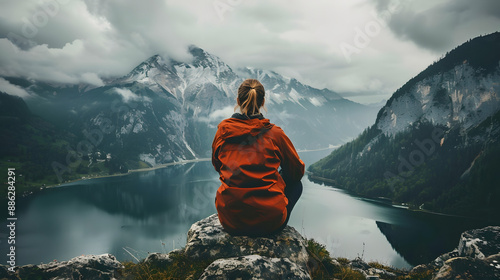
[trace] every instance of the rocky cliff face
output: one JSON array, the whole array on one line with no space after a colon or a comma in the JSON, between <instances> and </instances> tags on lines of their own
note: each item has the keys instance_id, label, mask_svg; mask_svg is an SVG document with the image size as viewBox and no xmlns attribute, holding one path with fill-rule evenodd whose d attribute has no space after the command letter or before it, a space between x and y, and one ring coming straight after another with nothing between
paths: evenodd
<instances>
[{"instance_id":1,"label":"rocky cliff face","mask_svg":"<svg viewBox=\"0 0 500 280\"><path fill-rule=\"evenodd\" d=\"M48 264L22 266L15 269L15 273L11 273L6 266L0 266L0 279L69 279L136 279L142 277L173 279L335 279L430 279L434 280L463 279L500 279L500 226L492 226L481 229L467 231L462 234L457 249L441 256L431 263L417 266L409 272L387 267L374 263L367 263L359 258L351 261L344 259L333 259L326 250L316 243L304 239L293 227L287 226L281 233L264 237L231 236L224 231L218 220L217 215L213 215L192 225L188 233L188 239L185 248L172 251L167 254L153 253L137 265L136 274L130 272L130 264L119 263L114 256L107 254L96 256L81 256L62 262L55 261Z\"/></svg>"},{"instance_id":2,"label":"rocky cliff face","mask_svg":"<svg viewBox=\"0 0 500 280\"><path fill-rule=\"evenodd\" d=\"M500 56L496 50L500 47L500 33L498 32L483 37L479 37L467 42L453 50L440 60L431 65L395 92L378 114L376 125L384 134L394 135L407 129L414 123L425 121L451 129L457 127L465 131L482 122L487 118L495 114L500 109L500 86L498 82L500 78Z\"/></svg>"},{"instance_id":3,"label":"rocky cliff face","mask_svg":"<svg viewBox=\"0 0 500 280\"><path fill-rule=\"evenodd\" d=\"M440 125L450 128L458 126L466 130L480 123L490 116L497 112L500 107L500 87L497 81L500 80L500 69L493 73L481 77L477 77L477 70L470 65L465 60L462 65L458 65L446 72L426 78L418 82L405 94L392 100L390 105L383 108L377 123L377 127L386 134L394 135L403 131L416 122L426 120L436 125Z\"/></svg>"}]
</instances>

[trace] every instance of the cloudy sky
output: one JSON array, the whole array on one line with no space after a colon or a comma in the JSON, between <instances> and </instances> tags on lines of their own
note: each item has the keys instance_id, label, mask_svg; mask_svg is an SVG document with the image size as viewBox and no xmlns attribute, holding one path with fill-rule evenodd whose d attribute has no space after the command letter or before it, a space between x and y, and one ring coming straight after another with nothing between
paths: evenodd
<instances>
[{"instance_id":1,"label":"cloudy sky","mask_svg":"<svg viewBox=\"0 0 500 280\"><path fill-rule=\"evenodd\" d=\"M18 76L41 80L68 83L82 82L101 85L103 78L125 75L138 64L154 54L159 54L188 62L187 46L194 44L220 57L233 68L248 66L269 69L319 88L327 87L353 100L364 103L376 102L389 97L398 88L448 51L471 38L500 30L500 0L353 0L345 1L321 0L150 0L146 1L128 0L0 0L0 76ZM19 95L24 94L0 77L0 89Z\"/></svg>"}]
</instances>

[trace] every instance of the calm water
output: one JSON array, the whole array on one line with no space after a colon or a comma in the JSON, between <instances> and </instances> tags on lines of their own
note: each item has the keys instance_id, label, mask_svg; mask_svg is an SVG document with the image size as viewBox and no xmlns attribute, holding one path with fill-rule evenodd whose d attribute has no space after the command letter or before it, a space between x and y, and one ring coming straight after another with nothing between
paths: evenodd
<instances>
[{"instance_id":1,"label":"calm water","mask_svg":"<svg viewBox=\"0 0 500 280\"><path fill-rule=\"evenodd\" d=\"M16 244L18 265L45 263L54 260L67 260L77 255L111 253L121 260L143 259L150 252L167 252L185 245L187 231L192 223L216 212L214 204L215 192L219 185L217 175L209 162L200 162L122 176L76 182L63 187L54 188L18 202ZM304 191L293 212L289 223L307 238L313 238L326 245L328 250L336 257L354 258L360 255L367 261L374 260L397 267L407 267L432 260L441 253L452 249L457 245L459 233L465 229L480 226L474 222L461 219L413 212L398 208L376 201L371 201L353 197L341 190L316 184L303 177ZM1 232L0 250L7 253L5 224ZM313 155L304 155L305 162Z\"/></svg>"}]
</instances>

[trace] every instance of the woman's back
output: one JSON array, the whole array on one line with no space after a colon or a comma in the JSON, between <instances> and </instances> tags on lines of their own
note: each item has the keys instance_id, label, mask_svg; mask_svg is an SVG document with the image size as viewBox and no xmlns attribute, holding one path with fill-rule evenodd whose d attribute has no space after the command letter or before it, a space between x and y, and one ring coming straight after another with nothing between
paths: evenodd
<instances>
[{"instance_id":1,"label":"woman's back","mask_svg":"<svg viewBox=\"0 0 500 280\"><path fill-rule=\"evenodd\" d=\"M304 164L300 159L292 144L281 128L272 124L259 113L248 116L244 114L236 114L220 123L213 142L212 151L212 162L216 171L220 173L221 187L217 190L216 201L216 206L221 223L228 232L235 234L267 234L279 229L287 220L288 215L287 206L289 202L285 194L286 183L279 171L280 166L287 181L299 181L304 173Z\"/></svg>"}]
</instances>

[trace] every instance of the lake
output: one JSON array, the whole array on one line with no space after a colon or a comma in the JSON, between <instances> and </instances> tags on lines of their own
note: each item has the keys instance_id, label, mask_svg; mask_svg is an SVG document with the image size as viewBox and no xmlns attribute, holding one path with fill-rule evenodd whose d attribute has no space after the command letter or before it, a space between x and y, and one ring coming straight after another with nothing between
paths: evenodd
<instances>
[{"instance_id":1,"label":"lake","mask_svg":"<svg viewBox=\"0 0 500 280\"><path fill-rule=\"evenodd\" d=\"M218 175L209 162L198 162L120 176L80 181L47 190L18 201L16 237L17 265L46 263L54 260L63 261L80 255L111 253L121 261L145 258L149 252L166 252L183 247L186 242L186 234L191 224L216 212L214 204L215 192L219 186ZM352 196L342 190L313 183L305 175L303 179L304 191L293 212L289 224L297 229L305 238L313 238L326 246L334 257L345 257L351 259L359 256L368 261L376 260L384 264L400 268L406 268L432 260L440 254L452 250L458 243L458 238L463 230L484 226L481 222L460 218L409 211L377 200L369 200ZM7 252L5 221L1 233L0 250ZM300 155L307 164L317 157L314 153ZM6 265L6 254L2 254L4 259Z\"/></svg>"}]
</instances>

